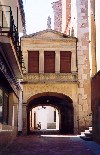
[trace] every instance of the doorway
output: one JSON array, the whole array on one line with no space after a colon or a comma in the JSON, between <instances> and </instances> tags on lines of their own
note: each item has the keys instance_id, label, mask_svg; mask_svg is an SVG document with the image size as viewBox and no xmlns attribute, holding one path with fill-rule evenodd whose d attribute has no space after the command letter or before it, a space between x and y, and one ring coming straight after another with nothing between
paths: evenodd
<instances>
[{"instance_id":1,"label":"doorway","mask_svg":"<svg viewBox=\"0 0 100 155\"><path fill-rule=\"evenodd\" d=\"M31 98L28 104L27 111L27 129L28 135L31 131L38 130L42 131L44 130L47 132L51 131L50 130L54 131L55 130L59 131L59 133L64 134L73 134L74 132L74 114L73 103L71 99L69 97L62 94L54 93L41 93L43 94L39 94Z\"/></svg>"}]
</instances>

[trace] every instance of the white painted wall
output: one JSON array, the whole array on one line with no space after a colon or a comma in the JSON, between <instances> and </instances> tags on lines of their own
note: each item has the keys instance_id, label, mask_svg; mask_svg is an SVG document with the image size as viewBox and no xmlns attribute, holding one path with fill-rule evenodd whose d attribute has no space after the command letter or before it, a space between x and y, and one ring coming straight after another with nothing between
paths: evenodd
<instances>
[{"instance_id":1,"label":"white painted wall","mask_svg":"<svg viewBox=\"0 0 100 155\"><path fill-rule=\"evenodd\" d=\"M32 109L32 126L34 129L34 112L36 112L36 126L40 121L41 123L41 127L42 131L44 128L46 131L47 127L47 124L50 123L54 123L54 114L55 108L50 106L43 106L47 108L43 109L45 108L42 108L42 106L39 106ZM56 108L56 129L59 130L59 118L58 111Z\"/></svg>"}]
</instances>

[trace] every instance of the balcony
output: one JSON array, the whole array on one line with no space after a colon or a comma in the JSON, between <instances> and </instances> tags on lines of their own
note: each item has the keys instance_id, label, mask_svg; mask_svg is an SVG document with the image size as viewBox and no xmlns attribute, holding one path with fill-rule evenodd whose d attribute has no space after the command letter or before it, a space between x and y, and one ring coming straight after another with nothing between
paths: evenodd
<instances>
[{"instance_id":1,"label":"balcony","mask_svg":"<svg viewBox=\"0 0 100 155\"><path fill-rule=\"evenodd\" d=\"M64 82L62 83L67 82L77 82L78 80L78 78L77 73L39 73L41 74L35 73L27 73L29 74L24 74L23 81L22 83L24 84L25 83L53 83L58 82L59 84L59 82L61 83Z\"/></svg>"},{"instance_id":2,"label":"balcony","mask_svg":"<svg viewBox=\"0 0 100 155\"><path fill-rule=\"evenodd\" d=\"M6 59L9 63L13 70L17 78L21 78L22 77L23 61L22 53L21 48L19 41L19 37L18 28L19 27L15 26L13 17L11 9L11 7L9 6L0 5L0 46L2 49L3 53L1 52L2 55L6 57Z\"/></svg>"}]
</instances>

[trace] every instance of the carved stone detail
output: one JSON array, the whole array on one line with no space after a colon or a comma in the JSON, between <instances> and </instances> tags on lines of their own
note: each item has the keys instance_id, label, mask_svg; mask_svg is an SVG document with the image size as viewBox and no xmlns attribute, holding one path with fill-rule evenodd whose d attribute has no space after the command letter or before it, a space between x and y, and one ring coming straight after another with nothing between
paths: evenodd
<instances>
[{"instance_id":1,"label":"carved stone detail","mask_svg":"<svg viewBox=\"0 0 100 155\"><path fill-rule=\"evenodd\" d=\"M40 74L36 73L33 73L35 74L29 73L31 74L24 74L23 80L23 84L24 82L28 82L31 83L29 82L34 83L47 83L62 82L77 82L78 80L77 73L43 73L45 74L41 73Z\"/></svg>"}]
</instances>

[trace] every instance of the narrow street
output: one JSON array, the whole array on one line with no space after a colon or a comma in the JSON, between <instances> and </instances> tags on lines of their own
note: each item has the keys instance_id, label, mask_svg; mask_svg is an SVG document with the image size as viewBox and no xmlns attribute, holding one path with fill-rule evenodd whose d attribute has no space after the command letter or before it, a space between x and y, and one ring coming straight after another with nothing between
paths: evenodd
<instances>
[{"instance_id":1,"label":"narrow street","mask_svg":"<svg viewBox=\"0 0 100 155\"><path fill-rule=\"evenodd\" d=\"M13 142L6 148L1 152L0 151L0 155L99 155L100 153L100 146L94 142L90 141L91 142L86 142L82 140L78 137L67 137L61 136L57 137L56 135L53 137L48 137L36 136L30 135L28 136L20 136L16 138L14 142Z\"/></svg>"}]
</instances>

